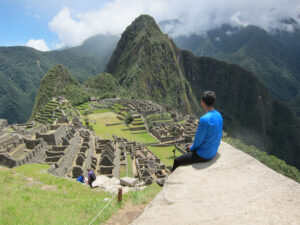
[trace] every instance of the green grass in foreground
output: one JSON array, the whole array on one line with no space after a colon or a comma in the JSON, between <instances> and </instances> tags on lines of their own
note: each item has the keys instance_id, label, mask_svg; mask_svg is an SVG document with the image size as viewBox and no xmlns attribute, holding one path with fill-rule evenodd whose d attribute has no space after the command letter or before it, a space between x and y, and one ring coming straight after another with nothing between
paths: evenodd
<instances>
[{"instance_id":1,"label":"green grass in foreground","mask_svg":"<svg viewBox=\"0 0 300 225\"><path fill-rule=\"evenodd\" d=\"M167 168L168 167L172 167L173 165L174 158L174 154L173 152L174 146L158 147L147 146L157 157L161 159L161 160ZM177 157L183 154L176 150L175 154L176 156Z\"/></svg>"},{"instance_id":2,"label":"green grass in foreground","mask_svg":"<svg viewBox=\"0 0 300 225\"><path fill-rule=\"evenodd\" d=\"M107 138L111 139L113 134L119 137L124 137L124 138L142 143L157 143L158 141L153 137L145 131L138 131L134 132L126 129L128 129L128 127L123 124L123 122L118 119L117 120L117 116L118 115L113 112L104 112L106 113L91 114L87 116L91 120L96 121L96 124L92 124L95 132L97 135L103 138ZM113 124L116 123L121 123L120 125L108 126L104 125L107 124Z\"/></svg>"},{"instance_id":3,"label":"green grass in foreground","mask_svg":"<svg viewBox=\"0 0 300 225\"><path fill-rule=\"evenodd\" d=\"M226 142L236 148L239 149L255 158L270 168L276 171L277 172L282 174L300 183L300 174L299 170L295 167L288 165L282 160L272 155L269 155L265 152L263 152L259 150L252 146L248 146L242 143L240 140L229 137L226 137Z\"/></svg>"},{"instance_id":4,"label":"green grass in foreground","mask_svg":"<svg viewBox=\"0 0 300 225\"><path fill-rule=\"evenodd\" d=\"M0 224L67 224L88 224L106 204L104 198L112 196L102 191L99 192L77 182L61 178L56 177L46 173L49 166L40 164L30 164L12 169L0 168L0 186L1 184L0 194L1 201L0 208ZM113 214L117 212L119 208L126 206L126 203L141 204L149 202L162 189L156 184L152 184L142 191L136 192L131 192L123 196L123 200L121 204L117 203L116 199L109 205L97 219L93 224L99 224L103 222ZM42 186L51 185L57 186L57 190L41 190ZM28 180L28 178L34 178L33 182Z\"/></svg>"}]
</instances>

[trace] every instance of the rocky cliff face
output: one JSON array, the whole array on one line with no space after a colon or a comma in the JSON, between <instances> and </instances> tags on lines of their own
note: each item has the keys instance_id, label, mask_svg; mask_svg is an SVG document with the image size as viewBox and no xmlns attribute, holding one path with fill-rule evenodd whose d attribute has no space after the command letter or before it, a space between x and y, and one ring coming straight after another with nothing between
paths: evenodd
<instances>
[{"instance_id":1,"label":"rocky cliff face","mask_svg":"<svg viewBox=\"0 0 300 225\"><path fill-rule=\"evenodd\" d=\"M142 215L131 224L145 225L150 224L231 224L297 224L300 220L299 212L300 200L300 184L275 172L257 161L250 156L236 149L225 143L221 143L219 153L213 161L205 163L200 163L178 168L169 176L162 190L144 211Z\"/></svg>"}]
</instances>

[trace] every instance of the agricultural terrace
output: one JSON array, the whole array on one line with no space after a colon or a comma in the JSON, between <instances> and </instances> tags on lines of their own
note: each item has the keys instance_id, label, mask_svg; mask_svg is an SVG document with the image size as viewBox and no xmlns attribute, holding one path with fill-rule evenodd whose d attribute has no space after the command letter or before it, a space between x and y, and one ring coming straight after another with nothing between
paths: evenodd
<instances>
[{"instance_id":1,"label":"agricultural terrace","mask_svg":"<svg viewBox=\"0 0 300 225\"><path fill-rule=\"evenodd\" d=\"M143 143L157 143L158 141L153 137L145 130L141 131L132 131L128 129L132 126L126 126L123 121L122 121L117 118L117 114L113 112L104 112L102 113L93 113L88 115L88 118L90 122L93 127L96 134L102 138L107 139L112 139L112 136L115 135L119 137L123 137L129 140L130 140ZM93 122L94 120L96 123L95 125Z\"/></svg>"},{"instance_id":2,"label":"agricultural terrace","mask_svg":"<svg viewBox=\"0 0 300 225\"><path fill-rule=\"evenodd\" d=\"M134 119L134 120L130 125L126 126L124 122L118 118L125 118L128 114L125 107L120 104L114 104L108 109L96 109L92 111L88 102L84 104L79 106L78 110L82 115L84 111L85 112L89 111L86 116L89 120L96 134L102 138L107 139L112 139L112 136L115 135L119 137L123 137L129 140L138 142L146 144L151 143L159 143L156 139L145 130L135 131L128 130L131 128L137 127L141 127L145 126L140 124L143 123L141 118ZM154 147L148 146L148 147L167 167L171 167L173 165L174 155L173 151L175 146L158 147ZM159 114L155 115L149 116L147 118L148 121L156 121L169 120L171 119L170 114ZM120 168L120 177L127 175L127 169L124 165L124 168ZM132 172L131 168L128 169L129 177ZM178 157L181 153L177 151L175 153ZM120 116L120 112L125 116ZM131 163L127 163L128 167Z\"/></svg>"},{"instance_id":3,"label":"agricultural terrace","mask_svg":"<svg viewBox=\"0 0 300 225\"><path fill-rule=\"evenodd\" d=\"M155 147L149 146L147 147L159 158L160 158L167 168L168 167L172 167L173 165L174 155L173 150L176 148L173 146L159 147ZM181 155L182 153L177 150L175 150L175 156L177 157Z\"/></svg>"}]
</instances>

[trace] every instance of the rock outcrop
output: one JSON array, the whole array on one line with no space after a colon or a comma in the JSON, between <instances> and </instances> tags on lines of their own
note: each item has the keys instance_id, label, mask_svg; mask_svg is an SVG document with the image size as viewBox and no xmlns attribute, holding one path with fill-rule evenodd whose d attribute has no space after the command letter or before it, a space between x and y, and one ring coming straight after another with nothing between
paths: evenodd
<instances>
[{"instance_id":1,"label":"rock outcrop","mask_svg":"<svg viewBox=\"0 0 300 225\"><path fill-rule=\"evenodd\" d=\"M212 162L195 164L188 166L178 168L168 177L162 190L145 210L139 218L132 223L140 225L153 224L229 224L299 224L300 218L300 184L270 169L250 156L236 149L225 143L221 143L219 153Z\"/></svg>"}]
</instances>

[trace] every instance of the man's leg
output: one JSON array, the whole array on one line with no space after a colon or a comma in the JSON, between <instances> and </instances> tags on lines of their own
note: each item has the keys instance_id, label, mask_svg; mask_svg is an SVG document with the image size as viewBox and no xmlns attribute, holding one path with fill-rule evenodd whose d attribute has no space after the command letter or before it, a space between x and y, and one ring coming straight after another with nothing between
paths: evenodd
<instances>
[{"instance_id":1,"label":"man's leg","mask_svg":"<svg viewBox=\"0 0 300 225\"><path fill-rule=\"evenodd\" d=\"M92 183L97 179L93 179L92 176L90 182L90 187L93 188Z\"/></svg>"},{"instance_id":2,"label":"man's leg","mask_svg":"<svg viewBox=\"0 0 300 225\"><path fill-rule=\"evenodd\" d=\"M195 163L200 162L205 162L209 160L205 159L204 159L197 155L196 151L190 151L174 159L174 165L173 163L172 173L178 166L182 165L186 165Z\"/></svg>"}]
</instances>

